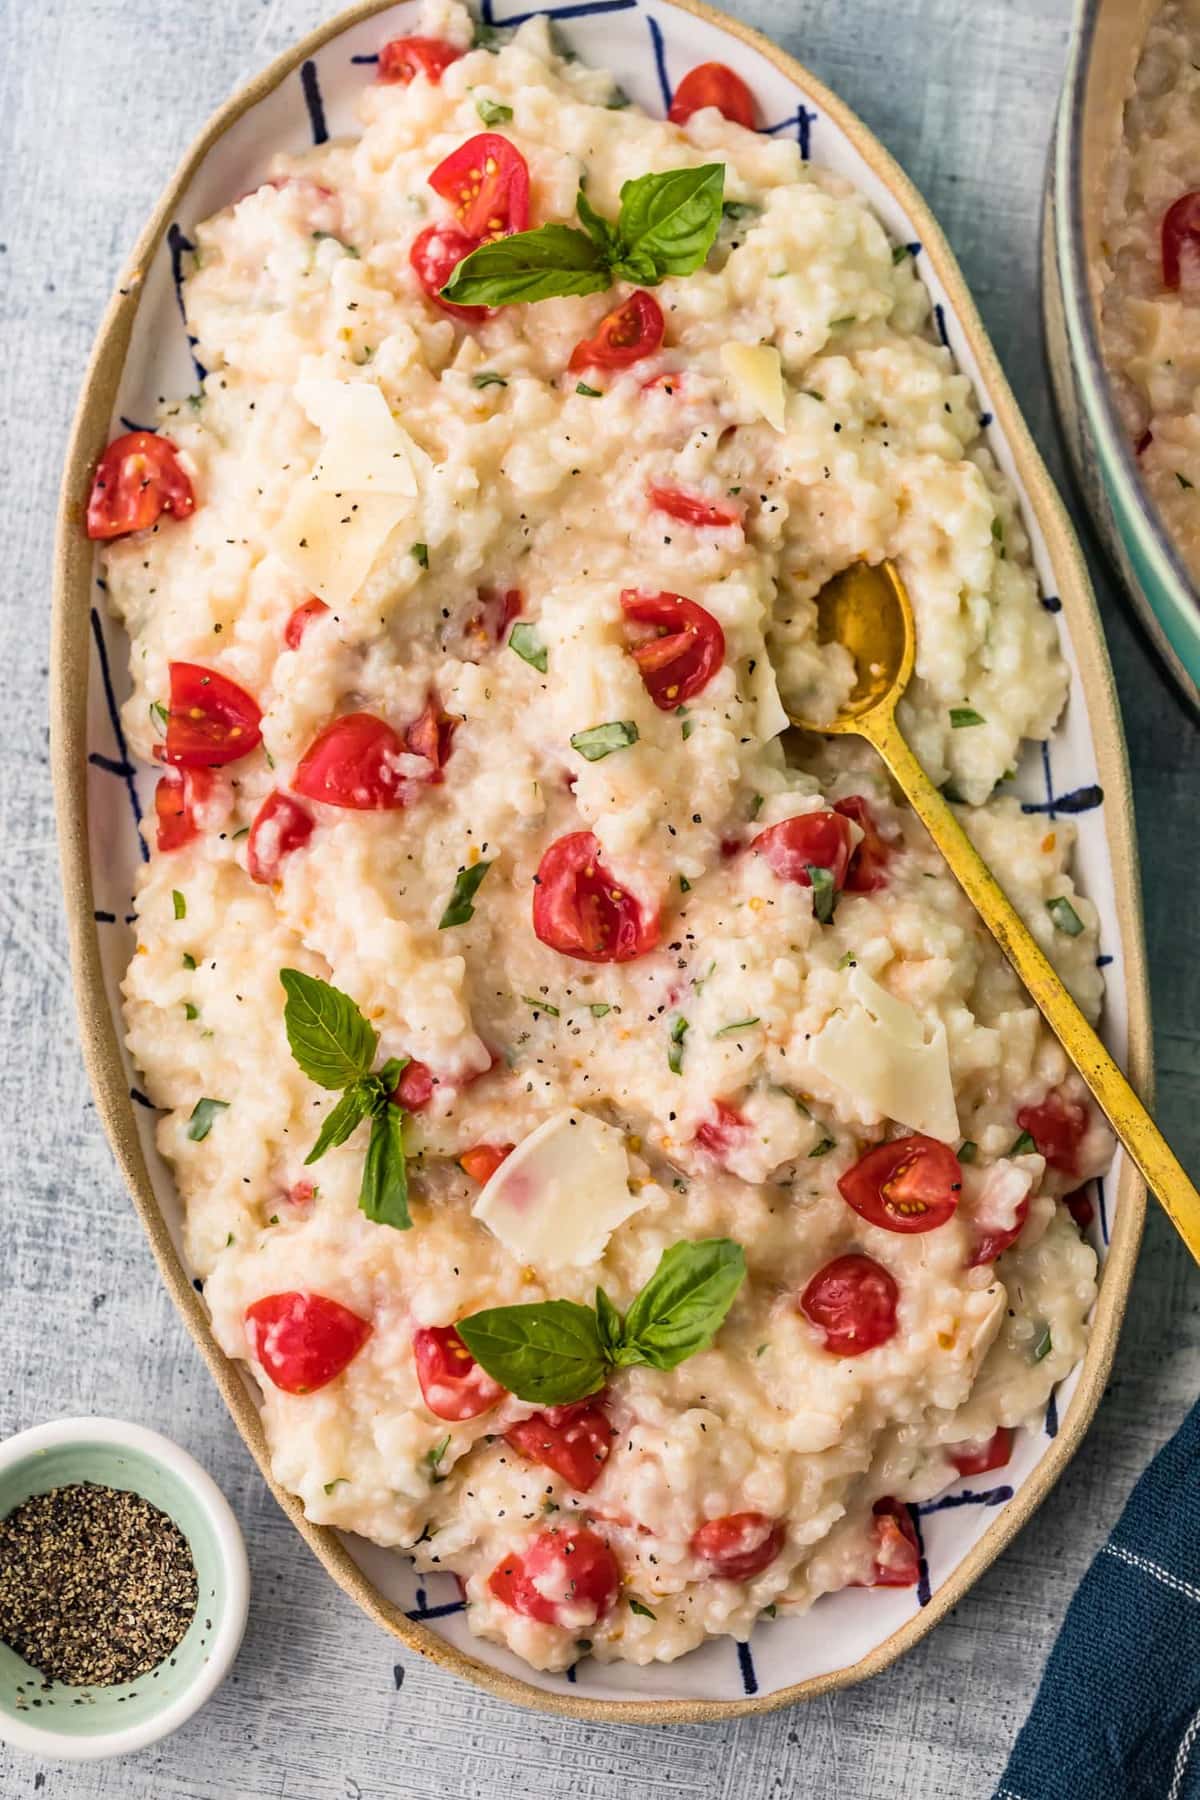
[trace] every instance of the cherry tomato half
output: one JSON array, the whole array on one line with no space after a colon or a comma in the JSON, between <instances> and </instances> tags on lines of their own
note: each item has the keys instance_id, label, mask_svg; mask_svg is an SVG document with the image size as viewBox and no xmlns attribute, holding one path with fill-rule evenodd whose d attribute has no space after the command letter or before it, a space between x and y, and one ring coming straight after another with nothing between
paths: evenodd
<instances>
[{"instance_id":1,"label":"cherry tomato half","mask_svg":"<svg viewBox=\"0 0 1200 1800\"><path fill-rule=\"evenodd\" d=\"M655 353L662 346L665 330L663 314L656 300L647 291L639 289L605 315L592 336L576 345L567 364L569 373L578 373L587 368L626 368Z\"/></svg>"},{"instance_id":2,"label":"cherry tomato half","mask_svg":"<svg viewBox=\"0 0 1200 1800\"><path fill-rule=\"evenodd\" d=\"M527 229L529 213L529 171L523 155L508 139L496 133L486 132L473 136L441 162L428 177L430 187L453 206L458 226L477 244Z\"/></svg>"},{"instance_id":3,"label":"cherry tomato half","mask_svg":"<svg viewBox=\"0 0 1200 1800\"><path fill-rule=\"evenodd\" d=\"M181 848L197 836L199 829L195 814L196 808L209 798L215 778L206 767L180 769L168 769L159 780L155 789L156 842L159 852L169 852Z\"/></svg>"},{"instance_id":4,"label":"cherry tomato half","mask_svg":"<svg viewBox=\"0 0 1200 1800\"><path fill-rule=\"evenodd\" d=\"M734 508L724 506L703 496L690 495L681 491L652 485L647 492L652 507L665 512L677 520L698 527L722 528L741 527L741 514Z\"/></svg>"},{"instance_id":5,"label":"cherry tomato half","mask_svg":"<svg viewBox=\"0 0 1200 1800\"><path fill-rule=\"evenodd\" d=\"M440 784L444 781L443 769L450 756L453 734L459 720L444 711L436 694L431 694L424 710L405 732L405 746L411 753L425 758L433 765L429 778L431 784Z\"/></svg>"},{"instance_id":6,"label":"cherry tomato half","mask_svg":"<svg viewBox=\"0 0 1200 1800\"><path fill-rule=\"evenodd\" d=\"M560 838L546 850L539 865L532 908L534 934L544 943L563 954L588 962L628 962L655 948L659 934L659 909L644 909L635 896L616 882L599 861L600 844L592 832L578 832Z\"/></svg>"},{"instance_id":7,"label":"cherry tomato half","mask_svg":"<svg viewBox=\"0 0 1200 1800\"><path fill-rule=\"evenodd\" d=\"M549 1468L578 1491L587 1492L597 1480L610 1453L614 1432L604 1408L602 1394L579 1402L545 1409L511 1426L505 1434L506 1442L530 1460Z\"/></svg>"},{"instance_id":8,"label":"cherry tomato half","mask_svg":"<svg viewBox=\"0 0 1200 1800\"><path fill-rule=\"evenodd\" d=\"M1079 1151L1088 1126L1088 1112L1084 1103L1066 1098L1061 1090L1050 1091L1042 1102L1020 1108L1017 1113L1017 1126L1032 1137L1037 1150L1051 1167L1069 1175L1079 1175Z\"/></svg>"},{"instance_id":9,"label":"cherry tomato half","mask_svg":"<svg viewBox=\"0 0 1200 1800\"><path fill-rule=\"evenodd\" d=\"M1186 263L1192 265L1193 271L1200 266L1200 190L1184 194L1171 205L1164 217L1161 229L1162 272L1164 287L1175 292L1181 287Z\"/></svg>"},{"instance_id":10,"label":"cherry tomato half","mask_svg":"<svg viewBox=\"0 0 1200 1800\"><path fill-rule=\"evenodd\" d=\"M873 1506L876 1556L871 1586L906 1587L917 1585L920 1571L920 1549L911 1515L906 1505L892 1498L882 1498Z\"/></svg>"},{"instance_id":11,"label":"cherry tomato half","mask_svg":"<svg viewBox=\"0 0 1200 1800\"><path fill-rule=\"evenodd\" d=\"M371 1325L345 1306L322 1295L308 1292L287 1292L264 1297L245 1310L245 1331L253 1354L272 1383L286 1393L297 1395L312 1393L335 1379L351 1362L371 1334Z\"/></svg>"},{"instance_id":12,"label":"cherry tomato half","mask_svg":"<svg viewBox=\"0 0 1200 1800\"><path fill-rule=\"evenodd\" d=\"M224 765L239 760L255 749L261 740L261 712L256 702L245 690L218 671L193 663L173 662L169 665L170 695L165 741L160 752L164 761L176 767L208 767Z\"/></svg>"},{"instance_id":13,"label":"cherry tomato half","mask_svg":"<svg viewBox=\"0 0 1200 1800\"><path fill-rule=\"evenodd\" d=\"M247 842L247 868L252 880L268 886L279 879L281 864L285 856L307 843L314 828L313 818L300 804L288 795L276 790L265 799L252 824Z\"/></svg>"},{"instance_id":14,"label":"cherry tomato half","mask_svg":"<svg viewBox=\"0 0 1200 1800\"><path fill-rule=\"evenodd\" d=\"M489 315L487 307L462 305L443 300L441 290L449 281L458 265L478 247L478 241L470 237L450 220L429 225L419 233L410 247L409 261L425 294L443 310L467 323L479 323Z\"/></svg>"},{"instance_id":15,"label":"cherry tomato half","mask_svg":"<svg viewBox=\"0 0 1200 1800\"><path fill-rule=\"evenodd\" d=\"M459 1422L476 1417L495 1406L508 1393L473 1358L454 1326L418 1328L412 1338L414 1359L425 1405L438 1418L452 1422Z\"/></svg>"},{"instance_id":16,"label":"cherry tomato half","mask_svg":"<svg viewBox=\"0 0 1200 1800\"><path fill-rule=\"evenodd\" d=\"M966 1441L947 1447L946 1454L960 1474L969 1476L986 1472L1005 1466L1011 1458L1014 1436L1013 1428L999 1427L989 1438Z\"/></svg>"},{"instance_id":17,"label":"cherry tomato half","mask_svg":"<svg viewBox=\"0 0 1200 1800\"><path fill-rule=\"evenodd\" d=\"M487 1579L491 1594L520 1614L578 1633L592 1627L613 1607L620 1585L620 1570L612 1551L599 1535L584 1526L565 1531L551 1530L535 1536L523 1554L513 1553L502 1560Z\"/></svg>"},{"instance_id":18,"label":"cherry tomato half","mask_svg":"<svg viewBox=\"0 0 1200 1800\"><path fill-rule=\"evenodd\" d=\"M666 592L647 594L629 588L621 593L621 605L627 621L653 628L654 635L635 644L631 652L640 669L645 686L656 706L670 712L702 691L724 662L725 640L721 625L707 610L683 596Z\"/></svg>"},{"instance_id":19,"label":"cherry tomato half","mask_svg":"<svg viewBox=\"0 0 1200 1800\"><path fill-rule=\"evenodd\" d=\"M897 1329L898 1285L888 1270L866 1254L852 1252L833 1259L812 1277L801 1296L800 1309L824 1335L825 1348L834 1355L851 1356L864 1353L889 1341Z\"/></svg>"},{"instance_id":20,"label":"cherry tomato half","mask_svg":"<svg viewBox=\"0 0 1200 1800\"><path fill-rule=\"evenodd\" d=\"M497 1145L482 1143L467 1149L458 1159L459 1165L466 1174L482 1186L486 1183L512 1152L516 1145L510 1144Z\"/></svg>"},{"instance_id":21,"label":"cherry tomato half","mask_svg":"<svg viewBox=\"0 0 1200 1800\"><path fill-rule=\"evenodd\" d=\"M709 62L694 67L683 79L676 90L667 115L671 122L682 125L696 112L706 107L714 107L727 119L751 129L755 127L755 103L750 90L742 79L727 66L718 62Z\"/></svg>"},{"instance_id":22,"label":"cherry tomato half","mask_svg":"<svg viewBox=\"0 0 1200 1800\"><path fill-rule=\"evenodd\" d=\"M86 512L86 533L89 539L106 541L151 527L165 510L180 520L196 510L192 484L179 463L176 444L164 436L146 431L133 431L114 440L103 453L96 468Z\"/></svg>"},{"instance_id":23,"label":"cherry tomato half","mask_svg":"<svg viewBox=\"0 0 1200 1800\"><path fill-rule=\"evenodd\" d=\"M1025 1224L1029 1211L1030 1199L1027 1194L1018 1204L1012 1216L1012 1225L984 1227L975 1238L967 1262L967 1267L976 1267L993 1262L1017 1241Z\"/></svg>"},{"instance_id":24,"label":"cherry tomato half","mask_svg":"<svg viewBox=\"0 0 1200 1800\"><path fill-rule=\"evenodd\" d=\"M715 1158L719 1162L723 1162L728 1152L748 1130L748 1122L737 1109L718 1099L714 1103L710 1115L698 1125L693 1141Z\"/></svg>"},{"instance_id":25,"label":"cherry tomato half","mask_svg":"<svg viewBox=\"0 0 1200 1800\"><path fill-rule=\"evenodd\" d=\"M422 1111L431 1101L437 1083L430 1067L425 1063L411 1058L402 1073L393 1096L397 1103L408 1112Z\"/></svg>"},{"instance_id":26,"label":"cherry tomato half","mask_svg":"<svg viewBox=\"0 0 1200 1800\"><path fill-rule=\"evenodd\" d=\"M1065 1205L1073 1220L1081 1231L1086 1233L1095 1216L1095 1206L1086 1186L1066 1196Z\"/></svg>"},{"instance_id":27,"label":"cherry tomato half","mask_svg":"<svg viewBox=\"0 0 1200 1800\"><path fill-rule=\"evenodd\" d=\"M747 1511L708 1520L693 1533L690 1542L691 1551L709 1566L712 1574L719 1578L734 1581L746 1581L760 1573L776 1558L786 1538L783 1522L774 1520L759 1512Z\"/></svg>"},{"instance_id":28,"label":"cherry tomato half","mask_svg":"<svg viewBox=\"0 0 1200 1800\"><path fill-rule=\"evenodd\" d=\"M811 887L810 868L828 869L836 892L843 891L852 852L852 834L845 817L837 812L818 811L797 816L766 828L752 840L750 848L765 858L775 874L784 880Z\"/></svg>"},{"instance_id":29,"label":"cherry tomato half","mask_svg":"<svg viewBox=\"0 0 1200 1800\"><path fill-rule=\"evenodd\" d=\"M303 755L292 782L296 791L311 800L353 810L386 810L404 807L405 798L395 759L406 752L401 739L388 723L367 711L341 715L324 728Z\"/></svg>"},{"instance_id":30,"label":"cherry tomato half","mask_svg":"<svg viewBox=\"0 0 1200 1800\"><path fill-rule=\"evenodd\" d=\"M938 1141L918 1133L877 1146L869 1151L838 1179L838 1187L847 1203L869 1223L897 1233L922 1233L945 1224L956 1212L962 1181L961 1167L952 1149Z\"/></svg>"},{"instance_id":31,"label":"cherry tomato half","mask_svg":"<svg viewBox=\"0 0 1200 1800\"><path fill-rule=\"evenodd\" d=\"M376 80L382 84L410 84L420 73L432 84L438 84L445 68L463 55L463 51L442 40L419 36L395 38L386 43L380 52Z\"/></svg>"},{"instance_id":32,"label":"cherry tomato half","mask_svg":"<svg viewBox=\"0 0 1200 1800\"><path fill-rule=\"evenodd\" d=\"M889 848L880 834L872 809L864 797L855 794L834 803L834 811L858 825L864 835L851 853L849 865L843 885L845 892L860 894L880 891L888 885L886 870L890 857Z\"/></svg>"},{"instance_id":33,"label":"cherry tomato half","mask_svg":"<svg viewBox=\"0 0 1200 1800\"><path fill-rule=\"evenodd\" d=\"M313 596L296 607L289 617L284 630L284 643L287 648L294 651L298 648L309 625L330 610L327 604L318 597Z\"/></svg>"}]
</instances>

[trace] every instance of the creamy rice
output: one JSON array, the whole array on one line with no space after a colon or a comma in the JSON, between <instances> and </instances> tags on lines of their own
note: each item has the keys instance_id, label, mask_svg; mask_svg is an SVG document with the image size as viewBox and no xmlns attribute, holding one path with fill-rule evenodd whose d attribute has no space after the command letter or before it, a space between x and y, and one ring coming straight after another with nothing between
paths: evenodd
<instances>
[{"instance_id":1,"label":"creamy rice","mask_svg":"<svg viewBox=\"0 0 1200 1800\"><path fill-rule=\"evenodd\" d=\"M1104 220L1101 320L1104 356L1113 376L1118 407L1137 454L1144 483L1193 579L1200 586L1200 5L1196 0L1167 0L1152 20L1137 65L1133 88L1124 110L1121 141L1115 154ZM1199 196L1175 281L1169 243L1164 264L1164 230L1170 211L1190 193Z\"/></svg>"},{"instance_id":2,"label":"creamy rice","mask_svg":"<svg viewBox=\"0 0 1200 1800\"><path fill-rule=\"evenodd\" d=\"M981 440L976 397L935 337L916 270L848 184L707 108L681 127L609 106L609 77L556 56L540 19L497 53L469 50L431 82L364 87L361 137L279 161L268 183L200 227L184 303L208 381L161 418L195 490L195 512L112 542L104 557L111 606L130 631L133 692L123 716L135 752L155 755L172 662L200 663L239 684L262 708L262 748L215 771L180 847L152 850L137 895L137 949L124 984L128 1035L186 1204L186 1241L224 1350L259 1372L274 1471L316 1521L359 1533L463 1579L472 1628L546 1669L578 1658L661 1660L855 1582L870 1584L905 1550L872 1509L928 1496L956 1477L947 1449L1032 1421L1084 1351L1096 1260L1061 1199L1106 1165L1111 1143L1093 1114L1064 1168L1049 1167L1016 1120L1054 1091L1078 1109L1083 1087L911 814L865 748L784 741L778 694L807 715L835 709L849 678L839 652L816 645L811 600L826 579L859 558L895 557L917 610L918 672L902 720L930 773L955 784L969 828L1091 1017L1099 1010L1095 911L1071 883L1072 826L1028 816L996 790L1025 738L1049 733L1067 682L1012 491ZM422 295L408 259L414 237L445 211L426 177L480 127L479 98L513 108L501 129L529 163L532 222L571 218L582 171L593 206L614 215L621 182L654 169L723 162L726 198L756 210L726 223L705 269L656 288L668 340L648 361L578 379L564 369L615 296L547 300L464 325ZM412 1335L493 1306L608 1293L625 1306L670 1244L715 1237L743 1245L750 1273L714 1343L674 1369L618 1369L603 1399L615 1436L598 1478L583 1492L505 1440L536 1408L509 1395L475 1417L447 1423L425 1404ZM863 1014L864 977L886 990L949 1073L952 1148L968 1140L957 1212L936 1229L904 1234L860 1218L837 1184L871 1146L912 1126L829 1072L823 1028ZM350 597L317 616L290 649L284 629L311 589L281 521L328 444L311 415L321 379L370 386L417 444L418 492ZM302 1075L284 1037L280 969L307 971L349 994L380 1033L380 1055L419 1058L439 1084L408 1125L413 1230L371 1223L357 1207L366 1132L303 1167L333 1096ZM474 1145L518 1142L568 1107L620 1129L636 1211L582 1264L520 1256L471 1212L480 1190L455 1160ZM314 829L267 881L250 879L246 829L333 715L368 710L403 732L433 694L458 722L441 781L416 751L399 757L403 811L307 805ZM535 873L551 843L591 830L611 876L662 922L658 946L627 962L578 961L541 942L530 925ZM813 887L782 878L752 840L771 827L856 795L867 801L887 859L879 887L841 893L830 924L815 917ZM627 587L686 595L720 621L726 653L684 719L655 705L630 650L619 597ZM260 1371L245 1316L265 1295L326 1295L371 1327L338 1378L306 1394L283 1392ZM490 1576L540 1536L587 1520L616 1557L623 1593L594 1621L555 1593L549 1620L507 1604ZM818 1269L853 1251L883 1264L900 1290L895 1334L862 1355L835 1355L797 1302ZM746 1578L723 1577L696 1547L704 1524L753 1513L774 1533L769 1561ZM778 348L787 391L781 432L725 372L729 342ZM546 652L543 673L476 620L489 591L515 591ZM679 524L646 501L653 483L738 501L743 527ZM438 929L458 869L491 863L467 924ZM587 762L569 739L606 720L635 723L637 742ZM424 32L464 49L472 27L461 7L435 4ZM724 1145L704 1136L719 1100L743 1121ZM1019 1230L1012 1248L971 1266L983 1236ZM226 1102L203 1137L188 1125L201 1097Z\"/></svg>"}]
</instances>

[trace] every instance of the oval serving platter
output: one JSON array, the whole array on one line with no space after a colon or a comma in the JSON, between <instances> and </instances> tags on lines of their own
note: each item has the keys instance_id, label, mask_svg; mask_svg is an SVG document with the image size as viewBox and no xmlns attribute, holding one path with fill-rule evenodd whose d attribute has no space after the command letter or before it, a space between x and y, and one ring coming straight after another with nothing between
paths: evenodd
<instances>
[{"instance_id":1,"label":"oval serving platter","mask_svg":"<svg viewBox=\"0 0 1200 1800\"><path fill-rule=\"evenodd\" d=\"M923 1556L916 1590L850 1590L823 1598L807 1616L761 1623L748 1646L719 1638L669 1666L581 1665L566 1675L535 1673L503 1649L471 1638L451 1576L417 1577L406 1557L307 1522L297 1501L272 1481L253 1382L218 1350L181 1254L181 1208L172 1175L154 1147L154 1120L123 1049L118 986L133 944L125 916L142 847L136 826L152 795L153 772L130 766L116 708L125 694L126 640L106 616L81 518L93 462L109 435L150 414L156 394L187 394L197 379L175 288L190 228L263 178L270 155L354 130L354 104L382 43L411 29L416 5L366 0L280 58L214 116L175 174L138 243L100 329L74 425L60 509L55 592L52 759L82 1043L98 1107L169 1290L278 1502L333 1577L382 1626L435 1661L507 1699L575 1717L642 1723L709 1719L776 1707L876 1673L911 1646L961 1598L1045 1496L1082 1437L1108 1375L1140 1236L1146 1195L1131 1165L1121 1155L1103 1185L1091 1237L1105 1264L1088 1357L1058 1388L1040 1432L1024 1431L998 1486L966 1480L914 1511ZM1085 566L1066 516L1025 427L947 244L920 196L863 125L804 69L757 34L694 0L578 0L547 9L578 54L607 68L647 111L665 113L674 81L701 60L726 61L756 92L771 135L794 135L804 156L844 174L866 195L894 239L912 245L934 305L937 329L974 385L991 449L1018 489L1047 608L1058 615L1072 682L1068 707L1051 743L1029 746L1015 785L1027 809L1078 824L1077 876L1099 910L1108 984L1105 1037L1141 1089L1149 1078L1149 1021L1129 778L1113 682ZM529 16L517 0L483 0L485 22L501 26Z\"/></svg>"}]
</instances>

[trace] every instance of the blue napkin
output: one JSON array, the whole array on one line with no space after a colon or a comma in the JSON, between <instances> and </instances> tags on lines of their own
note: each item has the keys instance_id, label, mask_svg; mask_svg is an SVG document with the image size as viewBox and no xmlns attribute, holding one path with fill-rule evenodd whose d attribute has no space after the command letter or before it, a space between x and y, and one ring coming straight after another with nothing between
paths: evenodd
<instances>
[{"instance_id":1,"label":"blue napkin","mask_svg":"<svg viewBox=\"0 0 1200 1800\"><path fill-rule=\"evenodd\" d=\"M1200 1405L1141 1476L1118 1523L1079 1586L1045 1670L1035 1702L993 1800L1200 1800Z\"/></svg>"}]
</instances>

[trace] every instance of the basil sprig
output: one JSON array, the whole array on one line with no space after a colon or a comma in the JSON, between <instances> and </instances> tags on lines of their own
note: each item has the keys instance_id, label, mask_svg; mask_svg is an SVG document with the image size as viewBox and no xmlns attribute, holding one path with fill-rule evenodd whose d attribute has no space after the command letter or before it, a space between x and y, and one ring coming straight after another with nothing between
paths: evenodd
<instances>
[{"instance_id":1,"label":"basil sprig","mask_svg":"<svg viewBox=\"0 0 1200 1800\"><path fill-rule=\"evenodd\" d=\"M521 1400L540 1405L570 1404L602 1389L610 1368L643 1365L668 1371L712 1343L747 1272L742 1247L728 1238L678 1242L664 1252L656 1270L623 1315L601 1288L597 1288L595 1308L564 1299L489 1309L457 1321L457 1330L470 1352L487 1373Z\"/></svg>"},{"instance_id":2,"label":"basil sprig","mask_svg":"<svg viewBox=\"0 0 1200 1800\"><path fill-rule=\"evenodd\" d=\"M614 224L594 211L581 186L575 207L583 230L555 222L485 243L459 263L441 294L455 304L496 306L602 292L619 279L650 287L670 276L687 276L706 260L721 223L725 165L709 164L643 175L622 185L619 217Z\"/></svg>"},{"instance_id":3,"label":"basil sprig","mask_svg":"<svg viewBox=\"0 0 1200 1800\"><path fill-rule=\"evenodd\" d=\"M378 1073L371 1073L379 1037L350 997L331 985L295 969L282 969L279 976L286 993L284 1021L292 1056L304 1074L326 1090L342 1090L340 1099L327 1115L304 1165L315 1163L331 1149L345 1143L365 1118L372 1122L359 1196L359 1207L370 1220L404 1231L410 1228L404 1136L404 1111L392 1096L408 1059L389 1059Z\"/></svg>"}]
</instances>

